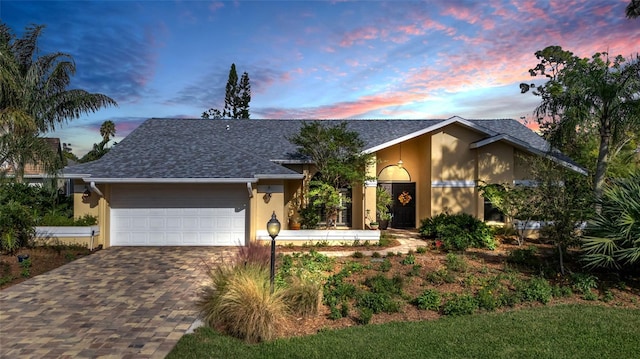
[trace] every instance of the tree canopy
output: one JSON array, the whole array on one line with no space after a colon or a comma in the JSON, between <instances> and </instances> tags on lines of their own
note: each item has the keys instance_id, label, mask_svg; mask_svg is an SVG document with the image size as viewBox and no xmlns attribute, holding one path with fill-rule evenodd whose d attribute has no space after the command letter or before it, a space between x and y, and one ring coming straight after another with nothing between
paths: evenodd
<instances>
[{"instance_id":1,"label":"tree canopy","mask_svg":"<svg viewBox=\"0 0 640 359\"><path fill-rule=\"evenodd\" d=\"M41 135L54 130L61 124L86 114L95 112L104 107L117 105L115 101L106 95L88 92L81 89L68 89L76 69L72 56L61 52L41 54L37 41L44 29L45 25L32 25L27 27L22 38L17 38L6 24L0 22L0 163L15 174L17 180L21 180L24 174L24 166L28 163L37 163L49 172L55 171L55 153L42 140Z\"/></svg>"},{"instance_id":2,"label":"tree canopy","mask_svg":"<svg viewBox=\"0 0 640 359\"><path fill-rule=\"evenodd\" d=\"M636 141L640 127L640 57L626 59L619 55L613 58L607 53L596 53L590 58L580 58L558 46L550 46L535 53L536 58L541 62L529 71L532 76L544 76L548 80L543 84L520 84L522 94L530 91L535 95L541 97L541 104L535 109L535 114L545 137L556 147L570 154L581 152L585 137L594 136L599 138L593 183L595 197L600 198L611 156L617 155L630 140Z\"/></svg>"},{"instance_id":3,"label":"tree canopy","mask_svg":"<svg viewBox=\"0 0 640 359\"><path fill-rule=\"evenodd\" d=\"M236 119L250 119L249 105L251 98L251 87L248 73L244 72L239 81L238 78L235 63L232 63L229 73L228 80L225 89L225 94L224 107L222 111L215 108L211 108L204 112L201 117L204 119L221 119L225 118Z\"/></svg>"},{"instance_id":4,"label":"tree canopy","mask_svg":"<svg viewBox=\"0 0 640 359\"><path fill-rule=\"evenodd\" d=\"M312 181L309 195L312 199L311 203L315 206L324 206L327 219L327 229L331 220L341 208L341 204L350 201L340 196L340 189L352 187L355 183L363 183L370 178L366 174L367 166L371 163L372 155L363 153L364 143L359 137L358 132L347 130L347 123L343 122L334 126L326 125L314 120L314 122L303 122L299 133L288 139L297 146L299 155L311 158L317 169L316 180Z\"/></svg>"}]
</instances>

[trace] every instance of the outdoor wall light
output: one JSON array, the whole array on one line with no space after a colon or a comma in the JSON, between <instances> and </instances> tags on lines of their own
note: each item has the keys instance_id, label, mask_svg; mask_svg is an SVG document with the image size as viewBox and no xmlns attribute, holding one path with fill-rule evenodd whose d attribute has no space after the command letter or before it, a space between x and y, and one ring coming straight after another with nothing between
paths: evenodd
<instances>
[{"instance_id":1,"label":"outdoor wall light","mask_svg":"<svg viewBox=\"0 0 640 359\"><path fill-rule=\"evenodd\" d=\"M275 243L276 243L275 239L278 235L282 226L276 217L275 210L270 219L267 223L267 230L269 235L272 239L271 244L271 256L270 279L270 292L273 293L274 291L275 265Z\"/></svg>"},{"instance_id":2,"label":"outdoor wall light","mask_svg":"<svg viewBox=\"0 0 640 359\"><path fill-rule=\"evenodd\" d=\"M82 197L83 200L87 200L91 195L91 192L88 187L85 187L85 191L83 192Z\"/></svg>"}]
</instances>

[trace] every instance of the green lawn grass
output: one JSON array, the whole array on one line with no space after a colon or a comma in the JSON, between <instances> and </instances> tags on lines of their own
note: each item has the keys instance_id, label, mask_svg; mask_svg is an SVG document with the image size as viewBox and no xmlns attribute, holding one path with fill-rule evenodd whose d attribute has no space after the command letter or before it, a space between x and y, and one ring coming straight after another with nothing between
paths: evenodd
<instances>
[{"instance_id":1,"label":"green lawn grass","mask_svg":"<svg viewBox=\"0 0 640 359\"><path fill-rule=\"evenodd\" d=\"M640 309L613 308L591 305L559 305L525 309L501 313L488 313L457 317L449 317L434 321L361 326L338 330L327 330L311 336L276 340L272 342L251 345L239 340L218 334L207 328L200 328L193 334L185 335L166 358L404 358L599 358L636 358L640 356Z\"/></svg>"}]
</instances>

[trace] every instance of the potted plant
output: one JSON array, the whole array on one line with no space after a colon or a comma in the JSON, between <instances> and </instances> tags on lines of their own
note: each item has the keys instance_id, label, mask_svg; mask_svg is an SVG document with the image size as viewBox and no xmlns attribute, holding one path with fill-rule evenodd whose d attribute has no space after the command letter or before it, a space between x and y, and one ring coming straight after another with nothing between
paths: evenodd
<instances>
[{"instance_id":1,"label":"potted plant","mask_svg":"<svg viewBox=\"0 0 640 359\"><path fill-rule=\"evenodd\" d=\"M370 222L370 224L369 225L372 230L376 230L379 229L379 222Z\"/></svg>"},{"instance_id":2,"label":"potted plant","mask_svg":"<svg viewBox=\"0 0 640 359\"><path fill-rule=\"evenodd\" d=\"M392 216L389 211L389 207L393 201L391 194L382 186L378 186L376 192L376 210L380 228L383 229L387 229Z\"/></svg>"}]
</instances>

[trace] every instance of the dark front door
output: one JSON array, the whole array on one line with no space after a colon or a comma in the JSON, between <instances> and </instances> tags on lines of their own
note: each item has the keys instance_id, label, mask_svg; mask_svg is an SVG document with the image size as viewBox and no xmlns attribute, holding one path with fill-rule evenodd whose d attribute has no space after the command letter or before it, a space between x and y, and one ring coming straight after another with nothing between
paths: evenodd
<instances>
[{"instance_id":1,"label":"dark front door","mask_svg":"<svg viewBox=\"0 0 640 359\"><path fill-rule=\"evenodd\" d=\"M391 183L391 191L393 198L392 211L393 215L391 223L391 227L396 228L416 228L415 216L416 210L416 187L415 183Z\"/></svg>"}]
</instances>

